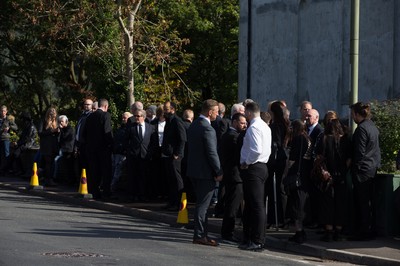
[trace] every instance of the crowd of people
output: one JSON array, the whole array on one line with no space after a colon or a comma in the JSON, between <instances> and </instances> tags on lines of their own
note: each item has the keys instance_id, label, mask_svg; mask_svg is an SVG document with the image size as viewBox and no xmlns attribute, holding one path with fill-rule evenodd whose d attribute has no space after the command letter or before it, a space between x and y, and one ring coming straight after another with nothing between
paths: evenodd
<instances>
[{"instance_id":1,"label":"crowd of people","mask_svg":"<svg viewBox=\"0 0 400 266\"><path fill-rule=\"evenodd\" d=\"M359 240L370 240L373 236L372 181L380 164L379 132L371 119L370 104L359 102L350 106L352 119L358 125L352 136L335 111L328 111L323 118L323 126L319 125L320 115L308 100L300 104L300 119L291 119L289 110L284 101L274 101L268 104L268 110L261 111L259 104L250 99L232 105L229 118L225 114L225 104L210 99L203 102L199 116L195 120L193 110L183 110L182 118L177 115L177 105L170 100L158 106L151 105L146 108L138 101L131 106L130 111L121 114L121 124L113 131L107 100L103 98L94 103L90 98L83 101L83 110L75 128L71 127L67 116L58 114L54 107L48 109L37 130L29 113L23 113L20 119L23 123L20 136L10 155L10 131L17 131L18 127L7 113L7 107L1 106L0 122L1 134L1 173L23 169L20 154L34 145L36 134L40 135L40 147L35 159L42 169L41 175L45 186L54 186L60 171L60 162L64 161L68 169L73 171L74 164L87 171L88 189L95 199L108 199L114 196L125 168L128 182L125 188L129 193L129 201L147 201L159 198L167 200L166 210L178 212L182 193L186 191L189 201L195 202L194 229L193 243L214 246L219 244L207 236L207 223L209 206L216 203L215 214L222 217L221 237L225 240L239 242L240 249L257 251L263 249L266 228L271 226L286 227L294 224L295 234L288 239L299 244L307 240L304 226L323 229L321 241L342 241L346 239L344 230L347 225L346 216L349 203L346 194L346 178L351 172L356 218L356 231L352 232L353 238ZM234 231L237 217L243 222L243 237L238 238ZM323 166L326 173L322 179L316 170ZM296 179L295 185L287 185L293 175Z\"/></svg>"}]
</instances>

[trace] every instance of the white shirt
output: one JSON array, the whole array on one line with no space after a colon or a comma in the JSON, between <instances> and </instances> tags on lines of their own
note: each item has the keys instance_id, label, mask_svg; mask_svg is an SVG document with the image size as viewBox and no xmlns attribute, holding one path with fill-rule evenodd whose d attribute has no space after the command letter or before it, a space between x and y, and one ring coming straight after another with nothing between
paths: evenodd
<instances>
[{"instance_id":1,"label":"white shirt","mask_svg":"<svg viewBox=\"0 0 400 266\"><path fill-rule=\"evenodd\" d=\"M145 132L145 124L143 123L144 124L139 123L138 126L138 135L140 133L139 129L139 125L142 129L142 136L140 137L144 138Z\"/></svg>"},{"instance_id":2,"label":"white shirt","mask_svg":"<svg viewBox=\"0 0 400 266\"><path fill-rule=\"evenodd\" d=\"M271 139L272 141L271 131L268 125L259 117L255 117L250 123L250 125L246 132L245 136L243 140L243 145L241 150L240 163L243 164L250 165L258 162L263 163L267 163L271 153Z\"/></svg>"},{"instance_id":3,"label":"white shirt","mask_svg":"<svg viewBox=\"0 0 400 266\"><path fill-rule=\"evenodd\" d=\"M308 135L311 135L312 132L317 125L319 123L316 123L308 127Z\"/></svg>"},{"instance_id":4,"label":"white shirt","mask_svg":"<svg viewBox=\"0 0 400 266\"><path fill-rule=\"evenodd\" d=\"M210 119L205 116L201 114L200 114L199 118L201 118L207 120L210 125L211 123Z\"/></svg>"},{"instance_id":5,"label":"white shirt","mask_svg":"<svg viewBox=\"0 0 400 266\"><path fill-rule=\"evenodd\" d=\"M158 124L158 131L159 143L159 147L163 146L162 145L163 139L164 130L166 123L166 121L159 121Z\"/></svg>"}]
</instances>

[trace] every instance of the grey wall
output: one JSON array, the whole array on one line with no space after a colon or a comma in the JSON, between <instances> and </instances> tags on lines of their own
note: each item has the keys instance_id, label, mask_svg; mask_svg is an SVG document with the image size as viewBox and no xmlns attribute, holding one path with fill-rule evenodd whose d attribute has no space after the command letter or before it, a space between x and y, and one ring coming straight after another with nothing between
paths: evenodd
<instances>
[{"instance_id":1,"label":"grey wall","mask_svg":"<svg viewBox=\"0 0 400 266\"><path fill-rule=\"evenodd\" d=\"M350 80L350 0L241 0L240 5L241 9L239 43L239 101L247 98L248 94L265 109L269 101L277 99L285 99L292 113L291 118L298 117L298 104L304 100L310 100L322 116L328 110L337 110L342 117L348 115ZM360 10L360 37L359 100L367 101L375 99L381 100L400 96L400 44L400 1L392 0L362 0ZM251 24L250 57L248 61L248 28ZM251 23L249 24L248 4L251 1ZM248 75L251 79L248 83Z\"/></svg>"}]
</instances>

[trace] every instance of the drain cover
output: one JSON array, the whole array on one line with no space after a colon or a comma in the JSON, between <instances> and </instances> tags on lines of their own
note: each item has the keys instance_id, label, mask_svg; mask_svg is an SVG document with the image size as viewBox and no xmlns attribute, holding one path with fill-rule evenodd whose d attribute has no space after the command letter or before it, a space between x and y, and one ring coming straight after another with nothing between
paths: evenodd
<instances>
[{"instance_id":1,"label":"drain cover","mask_svg":"<svg viewBox=\"0 0 400 266\"><path fill-rule=\"evenodd\" d=\"M71 257L75 258L78 257L86 257L99 258L106 257L105 255L93 253L75 252L48 252L46 253L42 253L42 255L47 256L61 257L66 258Z\"/></svg>"}]
</instances>

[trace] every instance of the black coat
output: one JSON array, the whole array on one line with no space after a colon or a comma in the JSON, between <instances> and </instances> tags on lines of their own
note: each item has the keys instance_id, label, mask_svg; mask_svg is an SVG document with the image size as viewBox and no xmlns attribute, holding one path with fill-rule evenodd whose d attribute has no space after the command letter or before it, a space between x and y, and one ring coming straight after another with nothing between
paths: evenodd
<instances>
[{"instance_id":1,"label":"black coat","mask_svg":"<svg viewBox=\"0 0 400 266\"><path fill-rule=\"evenodd\" d=\"M108 112L104 112L102 109L98 109L89 115L86 119L85 127L83 129L83 137L85 141L86 147L87 152L92 152L103 151L112 152L113 137L111 123L111 116Z\"/></svg>"},{"instance_id":2,"label":"black coat","mask_svg":"<svg viewBox=\"0 0 400 266\"><path fill-rule=\"evenodd\" d=\"M353 178L356 178L359 182L363 182L368 180L374 177L378 168L380 166L381 156L379 144L379 132L373 121L366 119L359 123L353 135L352 139L353 147L352 166L352 170Z\"/></svg>"},{"instance_id":3,"label":"black coat","mask_svg":"<svg viewBox=\"0 0 400 266\"><path fill-rule=\"evenodd\" d=\"M132 157L150 160L158 144L157 141L157 137L156 132L154 126L149 124L150 123L144 122L145 130L143 139L139 135L137 127L139 125L136 123L132 124L129 128L126 135L127 141L126 140L127 146L127 155Z\"/></svg>"},{"instance_id":4,"label":"black coat","mask_svg":"<svg viewBox=\"0 0 400 266\"><path fill-rule=\"evenodd\" d=\"M183 122L181 118L180 118L174 114L171 117L167 118L165 127L164 132L162 147L162 153L168 157L175 155L181 158L184 156L184 149L187 138L186 134L186 130Z\"/></svg>"},{"instance_id":5,"label":"black coat","mask_svg":"<svg viewBox=\"0 0 400 266\"><path fill-rule=\"evenodd\" d=\"M222 137L220 147L220 152L221 164L224 174L224 183L238 183L242 182L240 175L239 169L240 163L240 154L241 146L238 142L239 132L232 128L230 128Z\"/></svg>"},{"instance_id":6,"label":"black coat","mask_svg":"<svg viewBox=\"0 0 400 266\"><path fill-rule=\"evenodd\" d=\"M64 153L72 153L73 151L75 139L75 133L73 128L69 125L68 126L60 129L59 142L59 149Z\"/></svg>"}]
</instances>

